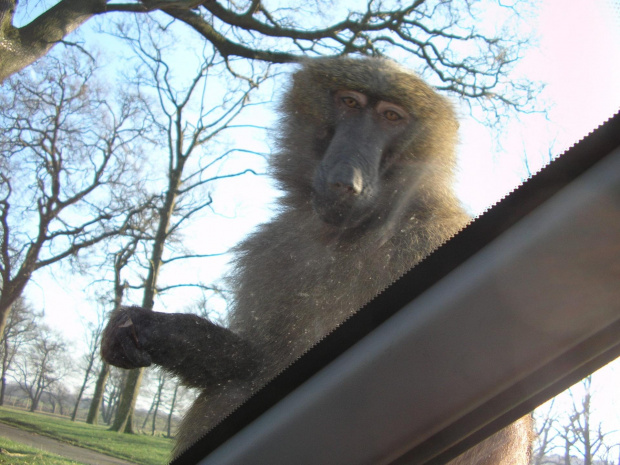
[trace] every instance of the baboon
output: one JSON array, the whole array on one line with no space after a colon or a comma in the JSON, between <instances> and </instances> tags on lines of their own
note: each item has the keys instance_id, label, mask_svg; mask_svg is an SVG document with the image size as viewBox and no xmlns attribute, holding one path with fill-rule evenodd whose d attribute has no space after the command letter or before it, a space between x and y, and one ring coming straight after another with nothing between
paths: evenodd
<instances>
[{"instance_id":1,"label":"baboon","mask_svg":"<svg viewBox=\"0 0 620 465\"><path fill-rule=\"evenodd\" d=\"M295 74L281 104L282 117L277 138L278 151L271 158L272 173L283 193L277 215L236 247L234 271L228 282L235 293L227 329L190 314L170 314L154 312L137 307L123 307L115 312L105 330L101 354L110 363L127 369L156 364L180 377L186 384L203 390L181 424L175 453L183 452L251 393L290 364L335 327L466 224L470 220L452 191L458 124L451 104L413 73L388 60L372 58L321 58L306 61ZM527 423L525 419L457 459L453 464L526 465L528 456Z\"/></svg>"}]
</instances>

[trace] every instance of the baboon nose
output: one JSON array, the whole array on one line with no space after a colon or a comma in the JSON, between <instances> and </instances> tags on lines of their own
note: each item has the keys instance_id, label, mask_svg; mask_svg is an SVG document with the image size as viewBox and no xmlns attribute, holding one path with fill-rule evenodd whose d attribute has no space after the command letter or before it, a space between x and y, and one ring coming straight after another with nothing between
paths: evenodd
<instances>
[{"instance_id":1,"label":"baboon nose","mask_svg":"<svg viewBox=\"0 0 620 465\"><path fill-rule=\"evenodd\" d=\"M347 166L342 166L334 169L330 174L329 181L329 185L332 190L336 191L341 195L359 195L363 189L363 178L361 170L358 168Z\"/></svg>"}]
</instances>

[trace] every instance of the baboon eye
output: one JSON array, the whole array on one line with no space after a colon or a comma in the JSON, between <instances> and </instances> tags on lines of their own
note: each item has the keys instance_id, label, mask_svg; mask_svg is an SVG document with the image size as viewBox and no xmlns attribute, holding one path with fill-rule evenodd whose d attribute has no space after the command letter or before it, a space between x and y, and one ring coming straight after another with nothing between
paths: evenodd
<instances>
[{"instance_id":1,"label":"baboon eye","mask_svg":"<svg viewBox=\"0 0 620 465\"><path fill-rule=\"evenodd\" d=\"M361 108L361 106L359 102L354 98L349 96L345 96L340 100L347 106L351 108Z\"/></svg>"},{"instance_id":2,"label":"baboon eye","mask_svg":"<svg viewBox=\"0 0 620 465\"><path fill-rule=\"evenodd\" d=\"M388 110L384 112L384 116L387 120L392 121L396 121L402 119L402 116L400 115L396 112L392 110Z\"/></svg>"},{"instance_id":3,"label":"baboon eye","mask_svg":"<svg viewBox=\"0 0 620 465\"><path fill-rule=\"evenodd\" d=\"M377 113L390 122L398 124L400 122L409 119L409 115L407 111L401 106L391 102L385 101L378 101L376 108Z\"/></svg>"},{"instance_id":4,"label":"baboon eye","mask_svg":"<svg viewBox=\"0 0 620 465\"><path fill-rule=\"evenodd\" d=\"M352 109L361 109L365 107L368 102L368 98L363 94L359 92L351 90L344 89L342 90L338 90L335 94L335 100L339 106L345 106Z\"/></svg>"}]
</instances>

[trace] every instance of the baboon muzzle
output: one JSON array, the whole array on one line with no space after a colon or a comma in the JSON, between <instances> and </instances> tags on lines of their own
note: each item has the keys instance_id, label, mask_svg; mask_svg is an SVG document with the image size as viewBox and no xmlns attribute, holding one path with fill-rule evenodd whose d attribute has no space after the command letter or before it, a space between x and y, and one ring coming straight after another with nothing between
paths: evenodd
<instances>
[{"instance_id":1,"label":"baboon muzzle","mask_svg":"<svg viewBox=\"0 0 620 465\"><path fill-rule=\"evenodd\" d=\"M357 225L368 213L377 185L382 154L384 149L385 137L379 134L375 123L367 114L359 117L345 119L339 123L332 139L315 174L313 185L313 204L316 211L325 222L342 227Z\"/></svg>"},{"instance_id":2,"label":"baboon muzzle","mask_svg":"<svg viewBox=\"0 0 620 465\"><path fill-rule=\"evenodd\" d=\"M362 171L359 167L353 166L349 163L342 163L337 165L329 171L327 178L327 187L335 191L337 195L358 195L363 191L364 185L364 181Z\"/></svg>"}]
</instances>

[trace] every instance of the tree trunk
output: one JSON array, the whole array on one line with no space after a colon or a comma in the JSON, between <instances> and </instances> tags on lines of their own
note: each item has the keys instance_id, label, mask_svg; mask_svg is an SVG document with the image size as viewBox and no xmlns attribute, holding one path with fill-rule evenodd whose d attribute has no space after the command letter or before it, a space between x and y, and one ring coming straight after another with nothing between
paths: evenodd
<instances>
[{"instance_id":1,"label":"tree trunk","mask_svg":"<svg viewBox=\"0 0 620 465\"><path fill-rule=\"evenodd\" d=\"M564 465L571 465L570 455L571 445L568 441L565 441L564 454Z\"/></svg>"},{"instance_id":2,"label":"tree trunk","mask_svg":"<svg viewBox=\"0 0 620 465\"><path fill-rule=\"evenodd\" d=\"M161 397L165 382L165 378L163 374L160 377L160 381L157 392L156 396L154 409L152 423L152 436L154 436L158 411L161 400Z\"/></svg>"},{"instance_id":3,"label":"tree trunk","mask_svg":"<svg viewBox=\"0 0 620 465\"><path fill-rule=\"evenodd\" d=\"M89 424L98 424L98 419L99 411L103 400L103 396L105 387L110 371L110 367L107 363L103 362L95 387L95 391L89 409L86 422Z\"/></svg>"},{"instance_id":4,"label":"tree trunk","mask_svg":"<svg viewBox=\"0 0 620 465\"><path fill-rule=\"evenodd\" d=\"M152 310L156 293L157 282L162 263L163 252L168 235L168 230L173 213L185 161L181 154L176 158L177 164L171 172L165 197L164 204L159 212L160 216L152 250L148 275L145 284L142 307L146 309ZM133 433L133 423L130 418L133 413L143 374L144 368L131 370L123 391L120 404L115 416L114 422L111 428L112 431Z\"/></svg>"},{"instance_id":5,"label":"tree trunk","mask_svg":"<svg viewBox=\"0 0 620 465\"><path fill-rule=\"evenodd\" d=\"M5 394L6 390L6 377L4 376L2 376L0 382L0 406L4 405Z\"/></svg>"},{"instance_id":6,"label":"tree trunk","mask_svg":"<svg viewBox=\"0 0 620 465\"><path fill-rule=\"evenodd\" d=\"M79 391L74 408L71 419L73 421L75 421L77 415L78 407L89 379L94 360L91 358L87 367L83 382Z\"/></svg>"},{"instance_id":7,"label":"tree trunk","mask_svg":"<svg viewBox=\"0 0 620 465\"><path fill-rule=\"evenodd\" d=\"M167 421L167 437L172 437L171 434L171 425L173 414L175 407L178 389L179 389L179 382L177 382L174 390L170 408Z\"/></svg>"},{"instance_id":8,"label":"tree trunk","mask_svg":"<svg viewBox=\"0 0 620 465\"><path fill-rule=\"evenodd\" d=\"M34 413L37 410L39 402L39 398L40 397L36 396L32 399L31 404L29 411Z\"/></svg>"},{"instance_id":9,"label":"tree trunk","mask_svg":"<svg viewBox=\"0 0 620 465\"><path fill-rule=\"evenodd\" d=\"M4 403L6 388L6 374L8 370L9 366L9 349L8 340L4 337L2 343L4 347L2 363L2 372L0 375L0 406L5 404ZM4 334L3 332L0 334Z\"/></svg>"},{"instance_id":10,"label":"tree trunk","mask_svg":"<svg viewBox=\"0 0 620 465\"><path fill-rule=\"evenodd\" d=\"M133 433L132 414L134 409L138 394L144 370L143 368L131 370L128 374L116 415L110 430L118 432Z\"/></svg>"},{"instance_id":11,"label":"tree trunk","mask_svg":"<svg viewBox=\"0 0 620 465\"><path fill-rule=\"evenodd\" d=\"M4 288L0 292L0 335L4 335L6 324L8 320L13 304L16 299L9 300L4 294L7 292Z\"/></svg>"},{"instance_id":12,"label":"tree trunk","mask_svg":"<svg viewBox=\"0 0 620 465\"><path fill-rule=\"evenodd\" d=\"M91 17L94 11L101 9L105 4L105 0L62 0L28 24L20 28L15 28L12 24L15 2L5 1L0 2L0 83L12 74L21 70L43 56L55 45L71 32L77 28Z\"/></svg>"},{"instance_id":13,"label":"tree trunk","mask_svg":"<svg viewBox=\"0 0 620 465\"><path fill-rule=\"evenodd\" d=\"M155 397L151 403L151 404L143 422L141 429L144 431L145 428L149 418L153 410L155 403Z\"/></svg>"},{"instance_id":14,"label":"tree trunk","mask_svg":"<svg viewBox=\"0 0 620 465\"><path fill-rule=\"evenodd\" d=\"M120 387L115 386L110 395L106 406L104 400L101 405L102 409L101 414L104 421L106 425L111 425L119 405L122 392ZM126 380L126 375L123 379Z\"/></svg>"},{"instance_id":15,"label":"tree trunk","mask_svg":"<svg viewBox=\"0 0 620 465\"><path fill-rule=\"evenodd\" d=\"M130 410L129 415L127 421L125 425L125 428L123 432L128 434L132 434L134 433L133 424L135 406ZM137 394L136 397L137 399Z\"/></svg>"}]
</instances>

